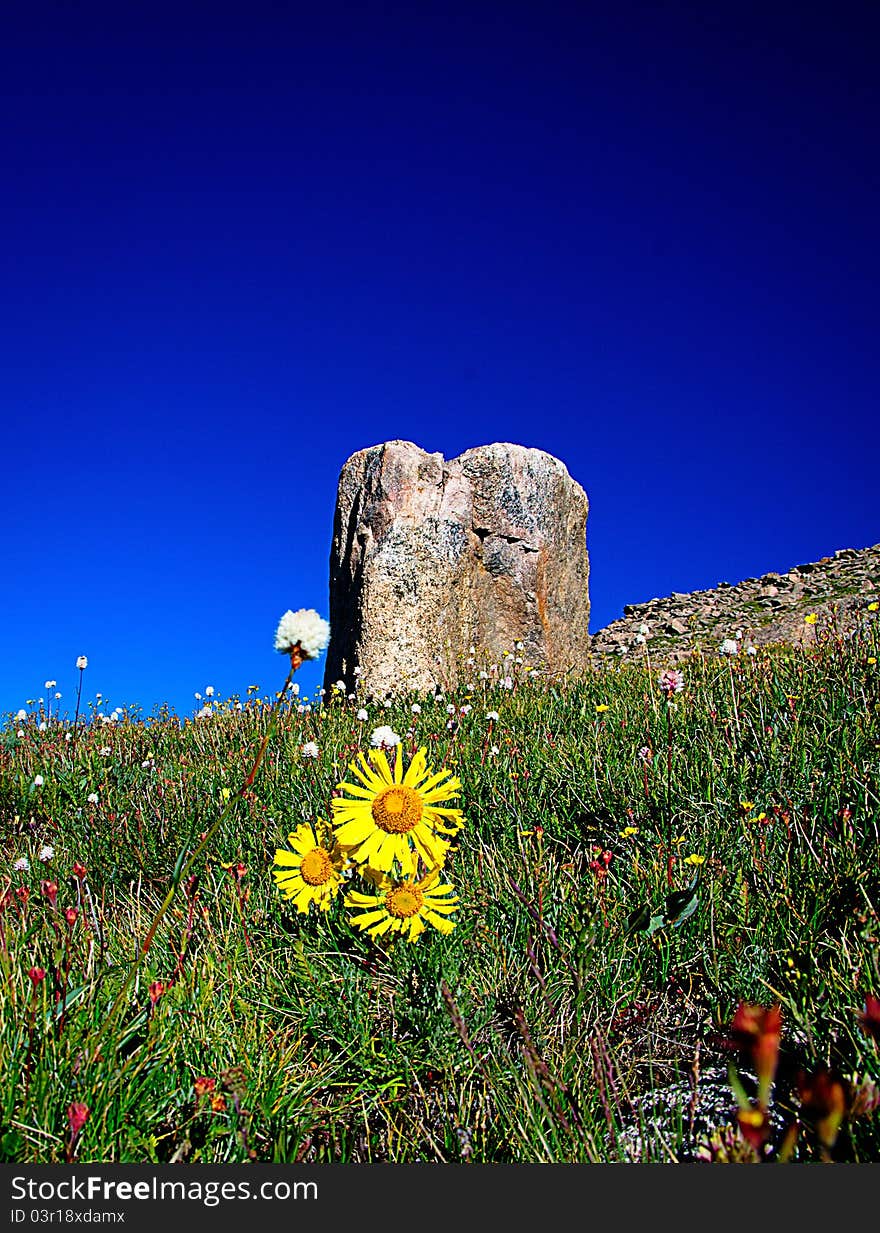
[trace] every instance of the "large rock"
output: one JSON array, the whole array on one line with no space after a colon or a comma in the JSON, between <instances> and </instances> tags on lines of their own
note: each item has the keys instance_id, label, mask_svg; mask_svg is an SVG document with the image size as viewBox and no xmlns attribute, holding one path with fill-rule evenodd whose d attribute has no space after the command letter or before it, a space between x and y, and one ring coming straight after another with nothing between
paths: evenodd
<instances>
[{"instance_id":1,"label":"large rock","mask_svg":"<svg viewBox=\"0 0 880 1233\"><path fill-rule=\"evenodd\" d=\"M585 536L588 502L585 492L570 476L563 462L542 451L504 443L473 448L450 462L409 442L393 441L354 453L343 467L339 482L330 568L330 639L324 680L328 688L341 678L351 690L360 667L362 687L375 694L450 685L461 679L471 645L496 664L521 641L523 662L554 674L579 669L587 661L589 638L588 559Z\"/></svg>"}]
</instances>

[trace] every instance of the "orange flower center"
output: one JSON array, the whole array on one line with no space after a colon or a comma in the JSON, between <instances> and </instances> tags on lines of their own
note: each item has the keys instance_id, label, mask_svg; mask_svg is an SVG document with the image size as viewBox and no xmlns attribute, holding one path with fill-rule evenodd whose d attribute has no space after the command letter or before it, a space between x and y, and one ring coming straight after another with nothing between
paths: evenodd
<instances>
[{"instance_id":1,"label":"orange flower center","mask_svg":"<svg viewBox=\"0 0 880 1233\"><path fill-rule=\"evenodd\" d=\"M303 879L308 885L315 886L323 885L333 876L334 870L330 856L326 849L317 846L303 857L300 867L300 873Z\"/></svg>"},{"instance_id":2,"label":"orange flower center","mask_svg":"<svg viewBox=\"0 0 880 1233\"><path fill-rule=\"evenodd\" d=\"M388 913L399 919L407 919L417 914L421 909L424 903L424 895L418 886L407 884L395 888L386 895L385 906Z\"/></svg>"},{"instance_id":3,"label":"orange flower center","mask_svg":"<svg viewBox=\"0 0 880 1233\"><path fill-rule=\"evenodd\" d=\"M405 834L414 828L421 819L423 808L421 797L416 791L406 785L391 785L381 790L372 803L371 813L378 828L390 834Z\"/></svg>"}]
</instances>

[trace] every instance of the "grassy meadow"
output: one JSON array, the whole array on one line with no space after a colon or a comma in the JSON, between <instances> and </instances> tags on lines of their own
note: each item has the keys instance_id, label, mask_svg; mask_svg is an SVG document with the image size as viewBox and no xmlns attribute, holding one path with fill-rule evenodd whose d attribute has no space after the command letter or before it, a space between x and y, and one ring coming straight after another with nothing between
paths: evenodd
<instances>
[{"instance_id":1,"label":"grassy meadow","mask_svg":"<svg viewBox=\"0 0 880 1233\"><path fill-rule=\"evenodd\" d=\"M278 680L263 696L208 700L200 718L120 714L111 722L85 704L76 724L32 705L26 717L9 716L0 735L0 1159L21 1162L353 1162L880 1161L880 704L876 605L866 607L862 625L850 638L819 622L806 645L724 655L712 647L680 664L683 688L663 687L648 644L635 662L598 666L579 680L548 681L510 657L496 670L477 655L468 687L381 703L336 693L309 709ZM457 776L463 821L442 870L459 901L451 933L428 925L417 941L371 936L351 923L346 880L326 911L298 912L272 880L273 857L300 824L328 819L351 761L384 724L400 736L404 767L423 746L429 766Z\"/></svg>"}]
</instances>

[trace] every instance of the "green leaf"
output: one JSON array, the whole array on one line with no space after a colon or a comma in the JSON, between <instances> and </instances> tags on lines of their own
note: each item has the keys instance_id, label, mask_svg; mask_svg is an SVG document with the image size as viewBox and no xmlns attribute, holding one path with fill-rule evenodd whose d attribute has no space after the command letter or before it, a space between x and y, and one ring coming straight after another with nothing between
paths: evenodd
<instances>
[{"instance_id":1,"label":"green leaf","mask_svg":"<svg viewBox=\"0 0 880 1233\"><path fill-rule=\"evenodd\" d=\"M674 928L679 928L684 921L694 913L699 905L699 895L697 893L686 906L678 916L672 923Z\"/></svg>"},{"instance_id":2,"label":"green leaf","mask_svg":"<svg viewBox=\"0 0 880 1233\"><path fill-rule=\"evenodd\" d=\"M60 1000L49 1012L46 1017L47 1028L51 1023L53 1018L57 1021L73 1006L79 1001L91 987L89 983L85 983L68 992L64 998Z\"/></svg>"},{"instance_id":3,"label":"green leaf","mask_svg":"<svg viewBox=\"0 0 880 1233\"><path fill-rule=\"evenodd\" d=\"M651 918L650 904L643 904L628 915L624 925L624 935L637 931L644 931L649 925Z\"/></svg>"},{"instance_id":4,"label":"green leaf","mask_svg":"<svg viewBox=\"0 0 880 1233\"><path fill-rule=\"evenodd\" d=\"M698 887L700 871L698 870L688 887L680 891L673 892L666 898L666 919L668 923L686 919L696 908L699 896Z\"/></svg>"}]
</instances>

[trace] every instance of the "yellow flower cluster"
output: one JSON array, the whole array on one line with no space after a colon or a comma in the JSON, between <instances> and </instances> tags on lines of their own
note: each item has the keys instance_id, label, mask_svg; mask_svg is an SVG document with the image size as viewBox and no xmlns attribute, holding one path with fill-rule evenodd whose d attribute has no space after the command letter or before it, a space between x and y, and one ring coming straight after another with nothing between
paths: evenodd
<instances>
[{"instance_id":1,"label":"yellow flower cluster","mask_svg":"<svg viewBox=\"0 0 880 1233\"><path fill-rule=\"evenodd\" d=\"M460 781L445 769L435 772L427 763L425 748L418 750L405 771L401 747L398 743L392 766L384 749L359 754L349 767L355 782L341 782L332 801L333 825L321 821L322 833L318 834L306 823L288 837L290 848L276 850L273 875L283 897L293 900L299 912L308 912L312 903L325 912L341 888L345 874L358 873L369 887L369 891L349 890L343 904L354 910L349 923L376 938L386 935L414 941L430 925L446 935L455 927L450 917L459 905L451 884L440 878L451 841L464 824L461 811L447 803L461 791Z\"/></svg>"}]
</instances>

